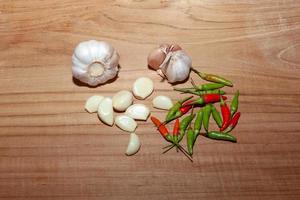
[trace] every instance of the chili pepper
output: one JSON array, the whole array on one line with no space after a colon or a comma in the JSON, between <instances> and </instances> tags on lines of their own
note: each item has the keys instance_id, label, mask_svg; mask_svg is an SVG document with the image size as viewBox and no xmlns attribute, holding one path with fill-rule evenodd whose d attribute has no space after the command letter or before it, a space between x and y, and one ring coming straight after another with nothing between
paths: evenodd
<instances>
[{"instance_id":1,"label":"chili pepper","mask_svg":"<svg viewBox=\"0 0 300 200\"><path fill-rule=\"evenodd\" d=\"M212 115L215 121L219 127L220 129L222 126L222 119L220 114L217 110L214 105L211 104L211 109Z\"/></svg>"},{"instance_id":2,"label":"chili pepper","mask_svg":"<svg viewBox=\"0 0 300 200\"><path fill-rule=\"evenodd\" d=\"M171 108L166 116L165 123L167 123L181 116L175 116L176 114L178 115L178 112L184 102L192 98L192 96L189 97L187 97L182 100L175 103L172 108Z\"/></svg>"},{"instance_id":3,"label":"chili pepper","mask_svg":"<svg viewBox=\"0 0 300 200\"><path fill-rule=\"evenodd\" d=\"M216 94L205 94L203 95L197 99L192 102L186 105L202 105L212 103L219 102L221 98L219 97L222 95ZM225 100L228 98L226 96L222 96L222 99Z\"/></svg>"},{"instance_id":4,"label":"chili pepper","mask_svg":"<svg viewBox=\"0 0 300 200\"><path fill-rule=\"evenodd\" d=\"M225 93L225 91L217 89L204 91L198 91L194 88L174 88L175 91L179 91L183 93L189 93L200 96L200 95L207 94L219 94L224 95Z\"/></svg>"},{"instance_id":5,"label":"chili pepper","mask_svg":"<svg viewBox=\"0 0 300 200\"><path fill-rule=\"evenodd\" d=\"M220 100L220 96L222 95L214 94L204 94L203 97L204 101L206 104L209 103L213 103L221 101ZM226 96L222 96L222 99L225 100L228 98Z\"/></svg>"},{"instance_id":6,"label":"chili pepper","mask_svg":"<svg viewBox=\"0 0 300 200\"><path fill-rule=\"evenodd\" d=\"M177 143L180 143L183 138L190 123L191 123L195 116L195 114L191 113L191 114L187 116L180 122L179 129L179 133ZM169 150L174 147L176 146L174 145L172 145L170 149L167 150Z\"/></svg>"},{"instance_id":7,"label":"chili pepper","mask_svg":"<svg viewBox=\"0 0 300 200\"><path fill-rule=\"evenodd\" d=\"M160 133L167 141L172 142L173 140L171 135L170 135L168 130L165 125L162 124L156 117L152 116L151 115L151 120L153 123L158 129Z\"/></svg>"},{"instance_id":8,"label":"chili pepper","mask_svg":"<svg viewBox=\"0 0 300 200\"><path fill-rule=\"evenodd\" d=\"M238 111L233 117L230 122L229 126L222 132L227 133L228 133L232 131L235 127L237 124L241 115L240 111L239 113Z\"/></svg>"},{"instance_id":9,"label":"chili pepper","mask_svg":"<svg viewBox=\"0 0 300 200\"><path fill-rule=\"evenodd\" d=\"M223 85L225 84L215 83L206 83L208 84L204 84L197 86L196 85L196 90L203 90L205 91L210 90L219 89L225 86Z\"/></svg>"},{"instance_id":10,"label":"chili pepper","mask_svg":"<svg viewBox=\"0 0 300 200\"><path fill-rule=\"evenodd\" d=\"M183 115L187 113L192 107L192 105L186 105L188 106L184 106L180 108L181 115Z\"/></svg>"},{"instance_id":11,"label":"chili pepper","mask_svg":"<svg viewBox=\"0 0 300 200\"><path fill-rule=\"evenodd\" d=\"M179 119L177 118L174 124L173 131L173 138L175 142L179 142L178 141L179 128L180 124Z\"/></svg>"},{"instance_id":12,"label":"chili pepper","mask_svg":"<svg viewBox=\"0 0 300 200\"><path fill-rule=\"evenodd\" d=\"M207 137L212 139L221 140L229 141L233 142L237 142L237 139L233 136L227 133L224 133L216 131L211 131L207 133Z\"/></svg>"},{"instance_id":13,"label":"chili pepper","mask_svg":"<svg viewBox=\"0 0 300 200\"><path fill-rule=\"evenodd\" d=\"M220 130L221 131L225 130L228 126L230 122L231 118L230 114L230 110L227 105L226 102L223 101L223 99L221 99L220 104L222 116L223 122L221 127Z\"/></svg>"},{"instance_id":14,"label":"chili pepper","mask_svg":"<svg viewBox=\"0 0 300 200\"><path fill-rule=\"evenodd\" d=\"M203 73L193 68L191 70L193 71L204 80L212 82L224 84L224 85L232 87L233 86L232 82L222 77L216 75Z\"/></svg>"},{"instance_id":15,"label":"chili pepper","mask_svg":"<svg viewBox=\"0 0 300 200\"><path fill-rule=\"evenodd\" d=\"M198 111L194 124L194 143L196 139L200 132L202 125L203 115L203 111L202 109Z\"/></svg>"},{"instance_id":16,"label":"chili pepper","mask_svg":"<svg viewBox=\"0 0 300 200\"><path fill-rule=\"evenodd\" d=\"M239 95L239 90L237 90L234 96L230 106L231 117L233 116L238 109L239 99L238 101Z\"/></svg>"},{"instance_id":17,"label":"chili pepper","mask_svg":"<svg viewBox=\"0 0 300 200\"><path fill-rule=\"evenodd\" d=\"M208 132L209 120L211 113L211 107L209 104L207 105L203 108L203 124L204 128L206 131L207 132Z\"/></svg>"},{"instance_id":18,"label":"chili pepper","mask_svg":"<svg viewBox=\"0 0 300 200\"><path fill-rule=\"evenodd\" d=\"M188 105L194 101L195 100L191 99L187 101L185 101L182 105L183 108L185 106Z\"/></svg>"},{"instance_id":19,"label":"chili pepper","mask_svg":"<svg viewBox=\"0 0 300 200\"><path fill-rule=\"evenodd\" d=\"M193 152L194 138L194 133L192 128L190 127L187 132L187 138L186 136L187 140L187 146L188 152L192 157Z\"/></svg>"},{"instance_id":20,"label":"chili pepper","mask_svg":"<svg viewBox=\"0 0 300 200\"><path fill-rule=\"evenodd\" d=\"M191 114L185 117L180 123L179 133L178 142L180 142L185 134L187 128L194 118L195 116L195 114L192 114L191 112Z\"/></svg>"}]
</instances>

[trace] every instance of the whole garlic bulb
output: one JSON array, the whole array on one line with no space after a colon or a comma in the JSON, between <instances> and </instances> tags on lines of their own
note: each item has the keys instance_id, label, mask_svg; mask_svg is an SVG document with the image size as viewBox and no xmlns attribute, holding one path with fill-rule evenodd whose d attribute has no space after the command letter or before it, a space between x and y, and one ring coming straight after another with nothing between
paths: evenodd
<instances>
[{"instance_id":1,"label":"whole garlic bulb","mask_svg":"<svg viewBox=\"0 0 300 200\"><path fill-rule=\"evenodd\" d=\"M73 62L72 70L73 76L77 79L91 86L95 86L104 83L113 78L117 75L118 71L119 56L116 50L108 43L103 41L89 40L90 41L85 41L78 44L75 49L74 53L72 57L72 64Z\"/></svg>"},{"instance_id":2,"label":"whole garlic bulb","mask_svg":"<svg viewBox=\"0 0 300 200\"><path fill-rule=\"evenodd\" d=\"M192 64L192 60L191 59L182 49L179 45L175 44L162 44L157 48L152 51L148 56L148 64L152 69L157 70L157 72L168 80L168 82L173 83L180 82L185 80L188 78Z\"/></svg>"}]
</instances>

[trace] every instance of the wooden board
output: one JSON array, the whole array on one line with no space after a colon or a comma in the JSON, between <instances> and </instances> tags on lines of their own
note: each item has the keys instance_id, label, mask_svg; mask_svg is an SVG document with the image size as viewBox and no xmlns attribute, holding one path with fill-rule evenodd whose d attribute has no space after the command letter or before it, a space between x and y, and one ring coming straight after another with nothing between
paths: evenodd
<instances>
[{"instance_id":1,"label":"wooden board","mask_svg":"<svg viewBox=\"0 0 300 200\"><path fill-rule=\"evenodd\" d=\"M128 0L104 1L55 0L51 1L10 1L0 0L0 191L0 199L203 199L300 199L300 193L300 54L300 1L294 0L255 1L187 0L176 1L158 0L132 1ZM153 115L162 118L166 113L152 108L151 101L155 95L163 94L171 97L174 101L179 97L167 82L160 82L160 77L147 68L146 57L150 50L163 42L175 42L181 45L193 59L193 65L204 72L216 73L232 80L235 85L234 89L226 89L231 99L235 89L240 90L240 110L242 114L239 126L232 133L239 139L237 144L209 140L201 137L194 148L194 164L175 151L162 155L162 148L166 143L156 132L150 122L140 122L136 132L140 137L143 146L137 156L127 157L124 154L129 136L115 127L110 128L100 123L96 115L86 113L83 108L85 100L94 93L109 96L122 89L130 89L135 79L145 74L155 80L155 92L144 103L151 108ZM90 88L73 83L71 73L71 56L77 43L91 39L109 41L119 51L121 68L117 81L96 88Z\"/></svg>"}]
</instances>

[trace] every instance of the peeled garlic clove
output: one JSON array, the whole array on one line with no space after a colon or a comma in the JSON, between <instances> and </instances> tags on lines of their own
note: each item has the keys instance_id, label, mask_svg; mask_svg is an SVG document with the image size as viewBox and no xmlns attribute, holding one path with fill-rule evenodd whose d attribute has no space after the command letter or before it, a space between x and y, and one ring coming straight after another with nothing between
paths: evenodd
<instances>
[{"instance_id":1,"label":"peeled garlic clove","mask_svg":"<svg viewBox=\"0 0 300 200\"><path fill-rule=\"evenodd\" d=\"M118 111L125 111L133 102L133 96L131 92L126 90L121 90L114 95L112 99L113 104L113 108Z\"/></svg>"},{"instance_id":2,"label":"peeled garlic clove","mask_svg":"<svg viewBox=\"0 0 300 200\"><path fill-rule=\"evenodd\" d=\"M154 107L160 109L169 110L173 105L173 104L170 98L166 96L162 96L162 95L160 96L156 96L153 100L152 102L153 106Z\"/></svg>"},{"instance_id":3,"label":"peeled garlic clove","mask_svg":"<svg viewBox=\"0 0 300 200\"><path fill-rule=\"evenodd\" d=\"M130 156L136 154L139 150L141 146L141 144L139 138L135 133L132 133L131 132L129 141L125 155L126 154L128 156Z\"/></svg>"},{"instance_id":4,"label":"peeled garlic clove","mask_svg":"<svg viewBox=\"0 0 300 200\"><path fill-rule=\"evenodd\" d=\"M132 132L136 130L137 125L136 121L130 117L125 115L120 115L115 118L115 124L121 129L128 132Z\"/></svg>"},{"instance_id":5,"label":"peeled garlic clove","mask_svg":"<svg viewBox=\"0 0 300 200\"><path fill-rule=\"evenodd\" d=\"M100 101L105 97L98 95L94 95L90 97L89 97L86 102L85 105L85 109L90 113L97 112Z\"/></svg>"},{"instance_id":6,"label":"peeled garlic clove","mask_svg":"<svg viewBox=\"0 0 300 200\"><path fill-rule=\"evenodd\" d=\"M101 120L102 121L106 124L112 126L114 122L113 112L112 99L108 97L104 97L99 104L98 111L98 115Z\"/></svg>"},{"instance_id":7,"label":"peeled garlic clove","mask_svg":"<svg viewBox=\"0 0 300 200\"><path fill-rule=\"evenodd\" d=\"M134 82L132 90L135 97L139 99L144 99L150 95L153 91L154 86L153 82L150 78L144 77L140 77L142 78L139 78Z\"/></svg>"},{"instance_id":8,"label":"peeled garlic clove","mask_svg":"<svg viewBox=\"0 0 300 200\"><path fill-rule=\"evenodd\" d=\"M178 50L178 51L168 53L172 55L170 55L170 60L163 66L161 68L162 71L165 76L170 83L181 82L187 79L190 73L190 70L192 65L192 61L190 57L183 51L182 50Z\"/></svg>"},{"instance_id":9,"label":"peeled garlic clove","mask_svg":"<svg viewBox=\"0 0 300 200\"><path fill-rule=\"evenodd\" d=\"M150 112L149 108L143 104L134 104L127 108L127 109L125 113L128 116L134 119L139 120L147 120L148 116L149 116Z\"/></svg>"},{"instance_id":10,"label":"peeled garlic clove","mask_svg":"<svg viewBox=\"0 0 300 200\"><path fill-rule=\"evenodd\" d=\"M116 50L108 43L103 41L89 40L90 41L85 41L78 44L75 49L74 53L72 57L72 64L73 62L72 70L73 76L77 79L89 85L94 86L102 84L115 77L118 72L118 68L119 56Z\"/></svg>"}]
</instances>

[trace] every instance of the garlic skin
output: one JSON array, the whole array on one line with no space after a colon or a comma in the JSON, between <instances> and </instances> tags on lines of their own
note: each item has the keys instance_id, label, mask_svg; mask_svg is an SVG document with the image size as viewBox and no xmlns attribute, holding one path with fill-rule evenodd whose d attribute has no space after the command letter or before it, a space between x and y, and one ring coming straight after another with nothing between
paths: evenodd
<instances>
[{"instance_id":1,"label":"garlic skin","mask_svg":"<svg viewBox=\"0 0 300 200\"><path fill-rule=\"evenodd\" d=\"M173 106L173 103L170 98L166 96L160 95L161 96L156 96L153 100L152 102L153 106L154 107L159 109L168 110Z\"/></svg>"},{"instance_id":2,"label":"garlic skin","mask_svg":"<svg viewBox=\"0 0 300 200\"><path fill-rule=\"evenodd\" d=\"M90 113L92 113L97 112L98 108L98 107L100 103L104 98L103 96L98 95L94 95L90 97L89 97L86 102L85 105L85 110L89 112Z\"/></svg>"},{"instance_id":3,"label":"garlic skin","mask_svg":"<svg viewBox=\"0 0 300 200\"><path fill-rule=\"evenodd\" d=\"M167 79L169 83L172 83L181 82L187 79L189 75L192 64L192 60L191 59L182 49L179 45L175 44L162 44L164 45L160 45L160 47L155 49L151 52L150 53L148 57L148 65L152 68L156 70L162 76ZM160 61L163 60L163 62Z\"/></svg>"},{"instance_id":4,"label":"garlic skin","mask_svg":"<svg viewBox=\"0 0 300 200\"><path fill-rule=\"evenodd\" d=\"M98 111L98 115L101 120L102 121L106 124L110 126L112 126L114 122L113 108L112 103L112 99L108 97L104 97L99 104Z\"/></svg>"},{"instance_id":5,"label":"garlic skin","mask_svg":"<svg viewBox=\"0 0 300 200\"><path fill-rule=\"evenodd\" d=\"M125 155L126 154L128 156L130 156L136 154L139 150L141 146L141 145L138 135L134 134L136 133L131 133L130 136L129 141Z\"/></svg>"},{"instance_id":6,"label":"garlic skin","mask_svg":"<svg viewBox=\"0 0 300 200\"><path fill-rule=\"evenodd\" d=\"M133 119L130 117L126 115L120 115L115 118L115 122L116 126L117 126L121 129L128 132L134 132L137 126L137 122Z\"/></svg>"},{"instance_id":7,"label":"garlic skin","mask_svg":"<svg viewBox=\"0 0 300 200\"><path fill-rule=\"evenodd\" d=\"M103 41L89 40L90 41L85 41L78 44L75 49L72 58L72 73L75 78L91 86L96 86L100 84L103 84L117 75L118 71L119 56L116 50L108 43Z\"/></svg>"},{"instance_id":8,"label":"garlic skin","mask_svg":"<svg viewBox=\"0 0 300 200\"><path fill-rule=\"evenodd\" d=\"M150 111L148 107L143 104L134 104L127 108L127 109L125 113L128 116L134 119L139 120L147 120L148 116L149 118L150 112Z\"/></svg>"}]
</instances>

